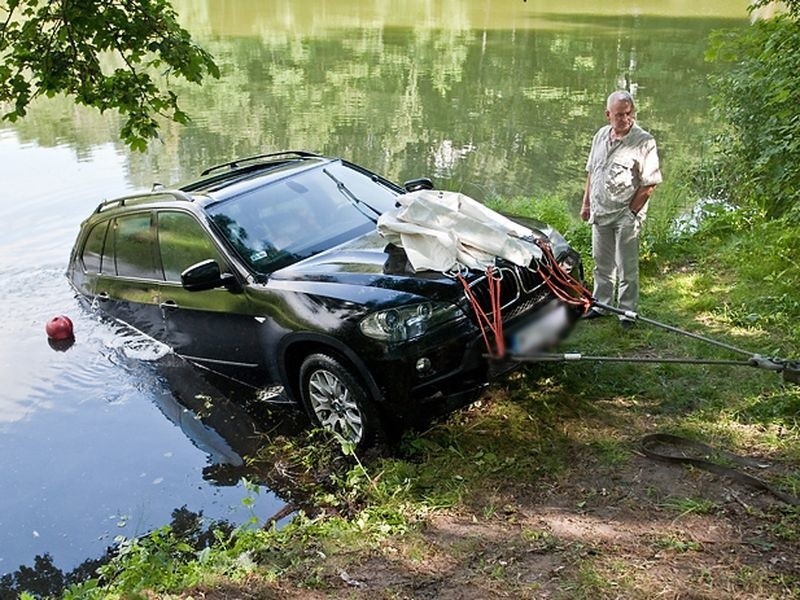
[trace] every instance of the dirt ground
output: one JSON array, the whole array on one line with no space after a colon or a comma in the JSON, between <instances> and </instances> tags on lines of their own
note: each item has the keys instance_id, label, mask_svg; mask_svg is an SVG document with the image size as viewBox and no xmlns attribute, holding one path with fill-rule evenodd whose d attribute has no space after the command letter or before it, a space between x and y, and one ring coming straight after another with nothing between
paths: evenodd
<instances>
[{"instance_id":1,"label":"dirt ground","mask_svg":"<svg viewBox=\"0 0 800 600\"><path fill-rule=\"evenodd\" d=\"M320 560L314 573L295 571L275 584L253 580L231 587L192 591L192 598L415 599L572 598L660 598L669 599L800 598L800 542L797 535L797 511L766 493L749 489L720 476L683 466L656 462L636 453L630 460L611 466L577 460L565 477L538 487L522 487L511 484L473 502L467 510L436 513L420 533L393 540L370 552L338 553Z\"/></svg>"}]
</instances>

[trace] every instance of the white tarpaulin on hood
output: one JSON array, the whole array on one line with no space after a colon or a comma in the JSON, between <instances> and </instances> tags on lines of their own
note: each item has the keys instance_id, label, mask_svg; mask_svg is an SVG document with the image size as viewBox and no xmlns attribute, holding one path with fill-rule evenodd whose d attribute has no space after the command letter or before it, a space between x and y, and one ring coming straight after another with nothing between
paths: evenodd
<instances>
[{"instance_id":1,"label":"white tarpaulin on hood","mask_svg":"<svg viewBox=\"0 0 800 600\"><path fill-rule=\"evenodd\" d=\"M387 241L404 248L410 263L416 271L427 270L445 272L464 267L483 270L499 257L521 266L529 266L533 260L541 257L541 251L535 243L532 231L491 210L472 198L456 192L432 190L421 190L398 196L399 209L382 214L377 222L378 230Z\"/></svg>"}]
</instances>

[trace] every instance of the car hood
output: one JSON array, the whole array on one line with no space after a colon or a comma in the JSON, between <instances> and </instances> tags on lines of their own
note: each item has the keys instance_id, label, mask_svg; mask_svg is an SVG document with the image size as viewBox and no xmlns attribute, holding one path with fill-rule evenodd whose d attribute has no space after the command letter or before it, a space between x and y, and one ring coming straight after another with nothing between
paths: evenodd
<instances>
[{"instance_id":1,"label":"car hood","mask_svg":"<svg viewBox=\"0 0 800 600\"><path fill-rule=\"evenodd\" d=\"M376 230L275 272L269 277L273 281L312 282L364 286L405 293L430 299L453 300L461 293L461 285L456 279L434 271L413 271L402 248L389 244ZM475 278L480 274L471 274L468 278Z\"/></svg>"},{"instance_id":2,"label":"car hood","mask_svg":"<svg viewBox=\"0 0 800 600\"><path fill-rule=\"evenodd\" d=\"M270 281L281 286L316 293L325 293L352 301L373 303L383 305L410 302L421 299L446 301L461 305L465 302L462 283L456 278L437 271L423 271L415 272L409 263L404 249L388 243L376 229L340 245L271 273ZM535 237L550 240L557 258L570 248L559 232L538 220L508 216L530 229ZM467 281L471 282L484 276L482 272L471 271L464 274ZM372 293L364 293L366 288L372 289ZM327 292L322 291L327 286Z\"/></svg>"}]
</instances>

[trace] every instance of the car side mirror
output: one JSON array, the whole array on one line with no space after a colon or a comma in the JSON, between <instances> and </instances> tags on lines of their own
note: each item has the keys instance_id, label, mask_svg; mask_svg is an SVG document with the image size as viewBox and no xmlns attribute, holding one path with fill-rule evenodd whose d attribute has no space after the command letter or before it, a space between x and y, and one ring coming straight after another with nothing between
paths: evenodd
<instances>
[{"instance_id":1,"label":"car side mirror","mask_svg":"<svg viewBox=\"0 0 800 600\"><path fill-rule=\"evenodd\" d=\"M404 182L403 187L406 192L411 192L426 189L433 189L433 183L431 179L427 177L422 177L420 178L412 179Z\"/></svg>"},{"instance_id":2,"label":"car side mirror","mask_svg":"<svg viewBox=\"0 0 800 600\"><path fill-rule=\"evenodd\" d=\"M220 268L218 263L212 259L209 259L190 266L181 273L181 281L184 288L189 291L201 291L213 289L219 287L224 287L234 292L239 287L234 275L230 273L221 273Z\"/></svg>"}]
</instances>

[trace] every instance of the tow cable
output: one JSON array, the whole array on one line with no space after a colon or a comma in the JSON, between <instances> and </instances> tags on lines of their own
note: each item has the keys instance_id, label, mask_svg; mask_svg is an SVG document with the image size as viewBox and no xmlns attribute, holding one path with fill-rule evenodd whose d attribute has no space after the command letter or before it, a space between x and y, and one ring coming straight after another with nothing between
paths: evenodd
<instances>
[{"instance_id":1,"label":"tow cable","mask_svg":"<svg viewBox=\"0 0 800 600\"><path fill-rule=\"evenodd\" d=\"M571 362L582 361L604 362L702 364L707 365L748 366L781 373L786 382L800 384L800 361L760 355L717 340L644 317L633 311L622 310L597 301L583 283L564 270L555 258L549 244L541 240L535 240L542 251L542 259L537 261L534 270L539 274L543 282L561 302L582 309L583 314L594 308L619 315L630 321L641 322L746 356L747 360L733 360L655 357L594 356L575 352L567 353L533 353L529 354L507 353L501 311L500 290L501 274L490 265L486 270L491 307L485 308L480 305L463 274L457 270L453 276L461 282L466 297L474 310L479 328L488 352L485 357L491 360L527 363L540 362Z\"/></svg>"},{"instance_id":2,"label":"tow cable","mask_svg":"<svg viewBox=\"0 0 800 600\"><path fill-rule=\"evenodd\" d=\"M491 305L488 311L484 310L475 296L469 284L461 272L456 272L455 276L462 285L465 295L473 309L476 316L478 326L490 357L494 359L501 359L506 355L505 336L503 332L502 316L500 302L502 274L491 265L486 268L486 275ZM490 339L489 333L493 334Z\"/></svg>"},{"instance_id":3,"label":"tow cable","mask_svg":"<svg viewBox=\"0 0 800 600\"><path fill-rule=\"evenodd\" d=\"M776 357L766 357L717 340L644 317L633 311L626 311L595 301L591 306L623 316L629 320L638 321L681 335L713 345L749 357L745 360L731 360L687 358L605 356L585 355L581 353L551 353L511 354L506 356L507 360L519 362L574 362L578 361L642 363L667 363L728 366L748 366L781 373L786 382L800 384L800 362Z\"/></svg>"},{"instance_id":4,"label":"tow cable","mask_svg":"<svg viewBox=\"0 0 800 600\"><path fill-rule=\"evenodd\" d=\"M623 310L597 301L583 283L564 270L555 258L549 244L538 239L537 244L543 252L542 260L537 262L537 270L544 282L556 297L569 305L582 307L584 315L593 308L598 308L607 312L617 314L629 320L641 322L746 356L748 360L725 360L682 358L604 356L587 356L580 353L551 353L513 354L493 357L519 362L573 362L581 360L599 362L666 363L747 366L782 373L784 380L791 383L800 384L800 361L773 357L766 357L717 340L644 317L635 312Z\"/></svg>"}]
</instances>

